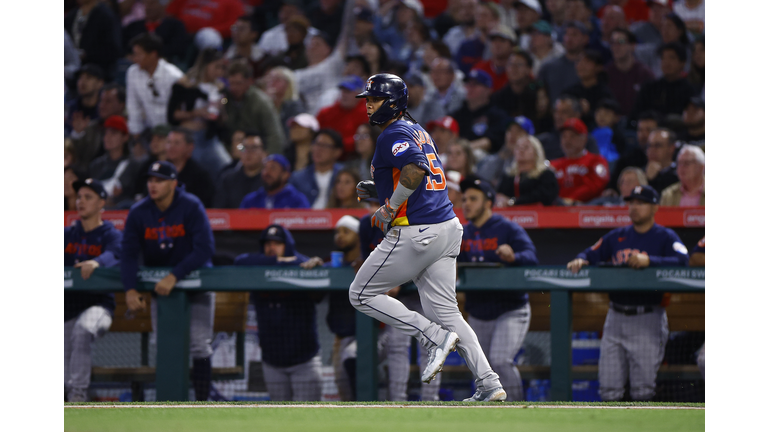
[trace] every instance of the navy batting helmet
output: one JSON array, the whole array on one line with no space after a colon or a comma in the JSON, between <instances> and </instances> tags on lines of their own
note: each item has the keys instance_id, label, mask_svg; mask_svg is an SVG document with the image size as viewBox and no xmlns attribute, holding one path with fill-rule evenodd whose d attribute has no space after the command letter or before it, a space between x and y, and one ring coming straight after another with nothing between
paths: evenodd
<instances>
[{"instance_id":1,"label":"navy batting helmet","mask_svg":"<svg viewBox=\"0 0 768 432\"><path fill-rule=\"evenodd\" d=\"M407 108L408 94L408 90L404 81L398 76L391 74L377 74L370 77L367 81L363 92L357 95L356 98L373 97L378 97L387 99L376 112L370 116L370 123L380 125L397 116Z\"/></svg>"}]
</instances>

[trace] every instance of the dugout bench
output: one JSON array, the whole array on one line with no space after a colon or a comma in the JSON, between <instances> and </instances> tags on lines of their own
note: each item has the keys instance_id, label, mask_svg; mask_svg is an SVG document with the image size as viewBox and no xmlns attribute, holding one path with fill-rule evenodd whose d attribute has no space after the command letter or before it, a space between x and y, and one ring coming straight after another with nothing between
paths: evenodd
<instances>
[{"instance_id":1,"label":"dugout bench","mask_svg":"<svg viewBox=\"0 0 768 432\"><path fill-rule=\"evenodd\" d=\"M517 290L538 293L549 292L549 300L536 294L531 299L533 314L531 330L544 329L548 320L551 334L551 367L520 368L529 377L549 378L552 382L551 399L557 401L571 401L571 380L594 378L597 368L588 366L572 367L571 341L573 329L601 329L607 306L606 302L597 300L605 291L626 290L660 291L681 294L699 293L699 297L677 297L681 306L670 306L670 329L703 330L703 300L705 273L703 268L651 268L640 270L621 268L586 268L574 275L563 266L541 266L525 268L460 268L457 290ZM347 290L354 277L352 268L325 268L306 270L299 268L271 267L218 267L195 271L179 283L169 297L156 297L158 311L156 384L158 401L187 401L189 385L189 308L186 291L218 291L245 292L255 290ZM378 396L377 322L358 312L357 317L358 364L357 379L358 400L376 400ZM80 279L80 272L65 267L65 289L72 290L123 292L118 268L98 268L87 282ZM139 270L139 291L151 291L156 283L171 270L154 268ZM687 369L676 370L670 367L664 373L693 373ZM580 310L574 314L574 304Z\"/></svg>"}]
</instances>

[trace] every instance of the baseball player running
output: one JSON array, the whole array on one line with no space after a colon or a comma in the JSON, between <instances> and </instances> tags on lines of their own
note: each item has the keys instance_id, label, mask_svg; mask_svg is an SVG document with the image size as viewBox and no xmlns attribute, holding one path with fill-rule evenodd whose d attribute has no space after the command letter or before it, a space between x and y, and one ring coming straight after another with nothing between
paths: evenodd
<instances>
[{"instance_id":1,"label":"baseball player running","mask_svg":"<svg viewBox=\"0 0 768 432\"><path fill-rule=\"evenodd\" d=\"M377 197L381 206L372 216L371 223L387 234L363 264L350 287L350 302L358 310L418 339L429 352L429 361L421 377L423 382L430 382L441 369L449 353L458 348L476 379L477 393L464 401L503 401L507 395L484 354L473 330L463 318L458 308L455 289L456 259L460 250L463 229L448 198L446 178L431 136L407 114L408 89L401 78L390 74L378 74L369 78L364 91L356 97L365 99L370 124L381 126L383 130L377 141L371 168L373 180L358 183L358 198L363 199ZM388 290L412 280L417 286L426 317L405 307L401 302L387 295Z\"/></svg>"},{"instance_id":2,"label":"baseball player running","mask_svg":"<svg viewBox=\"0 0 768 432\"><path fill-rule=\"evenodd\" d=\"M664 292L634 292L620 291L609 293L610 304L603 330L598 368L600 395L603 401L615 401L623 399L627 377L630 382L630 394L633 400L649 400L654 396L656 374L663 359L669 332L666 312L663 305ZM609 262L614 266L626 266L635 269L657 266L688 266L688 251L674 231L656 224L654 217L658 209L659 195L651 186L637 186L625 200L629 205L628 209L632 225L615 229L598 240L596 244L580 253L577 258L566 265L575 274L585 266Z\"/></svg>"}]
</instances>

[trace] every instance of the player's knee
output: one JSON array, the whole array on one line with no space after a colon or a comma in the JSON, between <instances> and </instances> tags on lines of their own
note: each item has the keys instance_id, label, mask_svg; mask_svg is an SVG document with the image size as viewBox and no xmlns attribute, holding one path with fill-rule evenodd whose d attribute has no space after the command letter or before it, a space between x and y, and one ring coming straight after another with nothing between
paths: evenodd
<instances>
[{"instance_id":1,"label":"player's knee","mask_svg":"<svg viewBox=\"0 0 768 432\"><path fill-rule=\"evenodd\" d=\"M354 283L350 286L349 293L349 300L352 306L358 309L362 306L362 293L358 286Z\"/></svg>"}]
</instances>

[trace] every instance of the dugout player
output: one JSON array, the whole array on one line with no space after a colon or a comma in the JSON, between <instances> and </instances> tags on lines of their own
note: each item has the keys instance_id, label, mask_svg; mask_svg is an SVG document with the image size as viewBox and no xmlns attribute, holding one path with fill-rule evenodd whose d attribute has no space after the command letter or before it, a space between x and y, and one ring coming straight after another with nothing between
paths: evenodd
<instances>
[{"instance_id":1,"label":"dugout player","mask_svg":"<svg viewBox=\"0 0 768 432\"><path fill-rule=\"evenodd\" d=\"M177 282L201 267L212 267L211 261L214 251L214 240L209 221L201 201L178 185L176 168L171 162L159 161L152 164L147 174L148 195L131 207L126 220L122 243L121 278L126 294L126 303L130 311L142 310L147 307L143 295L136 290L139 255L143 254L143 264L147 267L172 267L171 272L156 284L153 295L168 296ZM215 293L210 292L189 293L190 309L190 353L193 360L192 379L196 400L207 401L210 392L211 364ZM151 302L152 329L156 329L157 315L156 302Z\"/></svg>"},{"instance_id":2,"label":"dugout player","mask_svg":"<svg viewBox=\"0 0 768 432\"><path fill-rule=\"evenodd\" d=\"M446 177L436 149L428 133L410 117L407 111L408 89L401 78L390 74L377 74L368 79L364 91L356 97L366 99L367 114L372 125L380 125L383 130L377 140L371 167L373 181L359 183L358 195L361 200L377 196L381 207L372 215L371 223L386 233L385 238L362 265L350 287L350 301L356 309L418 339L429 351L429 361L421 376L422 382L430 382L441 369L449 353L457 347L476 379L478 392L468 400L479 401L505 400L506 393L483 353L475 333L461 315L456 299L455 284L456 258L459 254L463 229L448 198ZM418 288L425 316L410 310L399 301L387 295L388 290L412 280Z\"/></svg>"},{"instance_id":3,"label":"dugout player","mask_svg":"<svg viewBox=\"0 0 768 432\"><path fill-rule=\"evenodd\" d=\"M663 358L669 332L666 312L663 304L664 292L646 292L616 291L609 293L610 304L603 331L598 369L601 397L603 401L617 401L623 399L625 385L628 376L630 384L630 395L633 400L649 400L654 396L656 375ZM637 186L626 199L632 225L615 229L598 240L594 245L580 253L577 258L566 265L575 274L588 265L609 264L639 269L651 266L688 266L688 251L674 231L656 224L654 218L659 206L659 195L651 186Z\"/></svg>"},{"instance_id":4,"label":"dugout player","mask_svg":"<svg viewBox=\"0 0 768 432\"><path fill-rule=\"evenodd\" d=\"M321 366L315 302L308 292L293 291L277 292L271 291L253 292L251 298L254 303L258 328L259 344L262 350L262 365L265 382L271 401L319 401L322 395L321 380ZM294 238L287 229L276 223L267 227L260 235L261 252L241 254L235 260L235 265L248 266L297 266L308 261L308 257L295 251Z\"/></svg>"},{"instance_id":5,"label":"dugout player","mask_svg":"<svg viewBox=\"0 0 768 432\"><path fill-rule=\"evenodd\" d=\"M91 351L93 341L104 334L110 328L115 307L114 294L99 292L64 292L64 332L65 386L68 402L86 402L91 375ZM120 257L120 243L122 235L110 222L101 220L101 212L105 205L108 194L100 181L89 179L74 182L73 187L77 194L76 209L80 218L71 226L64 228L64 266L79 268L83 279L88 280L97 267L109 267L117 265Z\"/></svg>"},{"instance_id":6,"label":"dugout player","mask_svg":"<svg viewBox=\"0 0 768 432\"><path fill-rule=\"evenodd\" d=\"M510 400L525 400L521 377L513 360L522 345L530 324L531 311L527 293L518 291L467 291L465 309L469 316L469 324L476 333L481 346L486 354L493 369L497 371ZM502 216L493 214L492 207L495 201L495 193L491 184L481 179L470 177L460 183L463 194L463 213L468 222L464 227L461 251L458 258L458 262L478 262L501 263L505 266L538 266L535 246L523 228Z\"/></svg>"}]
</instances>

